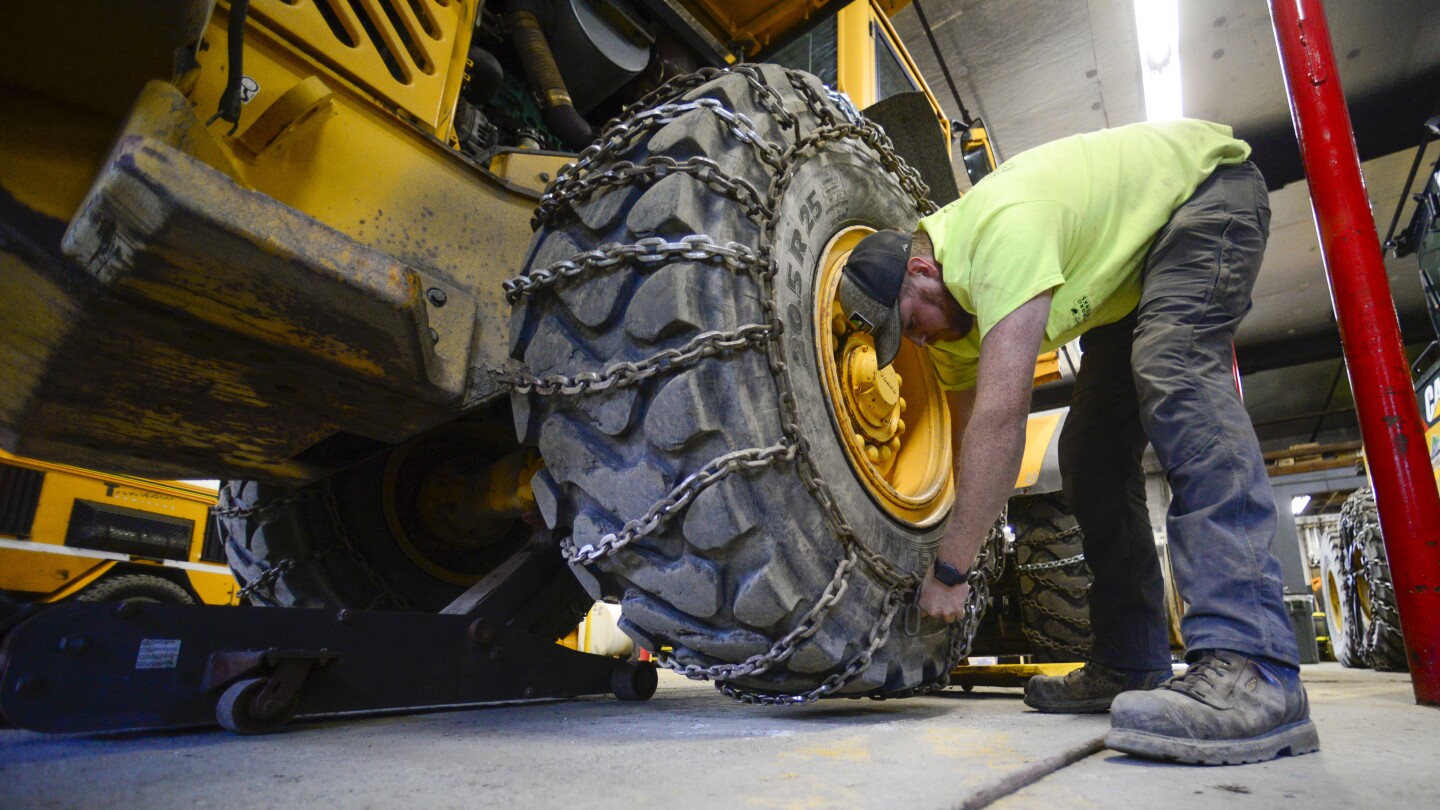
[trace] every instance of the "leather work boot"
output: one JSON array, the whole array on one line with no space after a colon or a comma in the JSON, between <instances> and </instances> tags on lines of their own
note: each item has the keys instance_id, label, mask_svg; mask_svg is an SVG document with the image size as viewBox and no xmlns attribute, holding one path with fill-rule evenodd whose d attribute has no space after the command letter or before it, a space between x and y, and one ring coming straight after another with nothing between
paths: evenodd
<instances>
[{"instance_id":1,"label":"leather work boot","mask_svg":"<svg viewBox=\"0 0 1440 810\"><path fill-rule=\"evenodd\" d=\"M1318 733L1308 714L1308 697L1297 675L1253 660L1241 654L1223 650L1206 651L1183 675L1150 692L1135 692L1119 696L1112 707L1112 730L1104 737L1108 748L1141 757L1206 765L1242 764L1319 751Z\"/></svg>"},{"instance_id":2,"label":"leather work boot","mask_svg":"<svg viewBox=\"0 0 1440 810\"><path fill-rule=\"evenodd\" d=\"M1112 702L1119 693L1131 690L1152 690L1174 674L1170 669L1154 670L1123 670L1090 661L1082 667L1062 676L1034 676L1026 683L1024 701L1027 706L1046 713L1101 713L1110 709Z\"/></svg>"}]
</instances>

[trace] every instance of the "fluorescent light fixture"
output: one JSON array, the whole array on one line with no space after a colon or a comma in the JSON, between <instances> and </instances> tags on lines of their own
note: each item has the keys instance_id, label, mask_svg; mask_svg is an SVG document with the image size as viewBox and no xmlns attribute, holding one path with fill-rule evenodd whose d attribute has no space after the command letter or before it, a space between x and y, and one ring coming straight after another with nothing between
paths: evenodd
<instances>
[{"instance_id":1,"label":"fluorescent light fixture","mask_svg":"<svg viewBox=\"0 0 1440 810\"><path fill-rule=\"evenodd\" d=\"M1311 495L1296 495L1291 500L1291 507L1292 515L1298 515L1305 509L1311 500Z\"/></svg>"},{"instance_id":2,"label":"fluorescent light fixture","mask_svg":"<svg viewBox=\"0 0 1440 810\"><path fill-rule=\"evenodd\" d=\"M1136 23L1147 120L1159 121L1183 117L1179 44L1178 0L1133 0Z\"/></svg>"}]
</instances>

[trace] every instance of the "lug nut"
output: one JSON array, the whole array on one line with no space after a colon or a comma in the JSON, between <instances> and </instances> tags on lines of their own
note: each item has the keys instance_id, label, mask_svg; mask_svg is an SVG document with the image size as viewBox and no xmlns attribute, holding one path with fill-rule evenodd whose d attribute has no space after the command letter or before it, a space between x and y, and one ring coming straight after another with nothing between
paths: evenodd
<instances>
[{"instance_id":1,"label":"lug nut","mask_svg":"<svg viewBox=\"0 0 1440 810\"><path fill-rule=\"evenodd\" d=\"M866 453L867 457L871 463L879 463L880 459L880 450L873 445L866 444Z\"/></svg>"}]
</instances>

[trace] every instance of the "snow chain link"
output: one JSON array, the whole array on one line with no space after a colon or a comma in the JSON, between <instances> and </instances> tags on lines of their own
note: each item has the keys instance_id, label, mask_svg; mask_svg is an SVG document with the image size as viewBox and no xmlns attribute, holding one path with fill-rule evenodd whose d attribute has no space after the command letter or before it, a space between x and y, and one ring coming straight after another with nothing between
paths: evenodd
<instances>
[{"instance_id":1,"label":"snow chain link","mask_svg":"<svg viewBox=\"0 0 1440 810\"><path fill-rule=\"evenodd\" d=\"M1047 648L1073 655L1079 660L1089 660L1092 650L1088 647L1069 643L1045 636L1032 628L1022 624L1022 633L1036 648ZM1016 565L1016 572L1033 574L1037 572L1058 569L1084 564L1086 556L1082 553L1048 562ZM1041 603L1035 597L1027 597L1022 594L1021 601L1022 605L1051 618L1087 630L1091 628L1089 620L1065 616ZM1088 595L1089 586L1068 586L1042 576L1031 576L1032 581L1073 597ZM1047 539L1046 545L1061 541L1079 534L1081 530L1078 525L1058 533Z\"/></svg>"},{"instance_id":2,"label":"snow chain link","mask_svg":"<svg viewBox=\"0 0 1440 810\"><path fill-rule=\"evenodd\" d=\"M215 517L225 519L243 519L318 497L322 498L337 542L299 557L287 558L278 561L240 589L236 596L242 602L254 594L264 591L272 602L276 600L276 588L284 575L303 563L317 562L339 552L364 576L377 594L364 609L390 608L398 610L407 610L411 608L409 600L389 586L385 581L353 546L345 529L329 480L321 486L305 488L283 498L247 507L218 508L213 510Z\"/></svg>"},{"instance_id":3,"label":"snow chain link","mask_svg":"<svg viewBox=\"0 0 1440 810\"><path fill-rule=\"evenodd\" d=\"M706 487L732 473L791 461L846 552L820 596L793 629L764 652L737 663L706 666L680 664L667 654L658 655L660 665L692 678L714 680L719 691L743 703L792 706L812 702L844 687L865 670L888 639L895 617L922 581L865 546L839 510L830 487L814 464L808 443L800 431L798 406L780 341L784 328L776 310L773 253L775 208L792 178L798 159L840 140L858 141L870 148L924 215L936 211L921 176L898 157L889 138L875 124L845 111L843 120L828 106L826 97L794 70L785 75L821 124L801 138L799 119L755 68L742 66L725 70L707 69L671 81L626 108L606 125L600 140L559 172L546 191L531 223L536 229L600 191L686 173L737 204L760 225L759 249L697 235L672 242L650 237L631 245L609 244L505 282L506 298L513 304L525 296L624 262L666 263L679 259L710 262L756 279L764 320L726 333L707 331L679 349L571 377L552 375L540 377L513 363L500 373L501 380L517 392L545 395L582 395L636 383L662 371L670 371L722 351L763 345L779 396L784 440L768 447L736 451L717 458L688 477L642 515L593 544L561 549L571 564L589 564L660 528ZM881 614L869 633L863 650L813 689L795 695L745 690L726 681L760 675L789 658L799 643L815 634L830 609L848 590L850 573L862 563L887 590ZM764 196L748 181L725 175L714 161L699 156L682 161L654 154L640 162L618 161L602 172L595 167L652 130L699 110L718 117L733 136L752 147L774 174ZM765 140L748 117L728 110L715 100L676 101L681 95L723 75L742 75L762 107L777 117L780 128L795 131L795 143L783 151ZM965 620L950 626L947 660L937 680L894 696L907 696L947 687L950 670L968 654L989 589L979 563L971 577Z\"/></svg>"}]
</instances>

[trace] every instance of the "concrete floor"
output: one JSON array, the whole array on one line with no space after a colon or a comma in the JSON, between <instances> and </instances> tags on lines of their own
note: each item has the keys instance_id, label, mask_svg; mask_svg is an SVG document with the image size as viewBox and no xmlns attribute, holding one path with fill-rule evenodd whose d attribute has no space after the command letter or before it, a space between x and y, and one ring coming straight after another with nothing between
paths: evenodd
<instances>
[{"instance_id":1,"label":"concrete floor","mask_svg":"<svg viewBox=\"0 0 1440 810\"><path fill-rule=\"evenodd\" d=\"M687 808L949 808L1018 767L1104 734L1106 716L1052 716L1028 711L1013 689L980 689L902 701L844 701L782 710L737 705L703 685L663 673L660 690L648 704L627 704L601 699L481 708L424 715L296 723L286 734L241 738L218 730L170 734L52 736L0 729L0 807L200 807L287 808L302 804L347 808L547 807L628 808L643 803L680 803ZM1251 766L1206 768L1149 764L1107 751L1089 757L994 804L998 808L1115 808L1117 799L1137 807L1327 807L1433 806L1440 789L1440 710L1414 706L1408 677L1325 665L1303 670L1323 744L1319 754Z\"/></svg>"}]
</instances>

